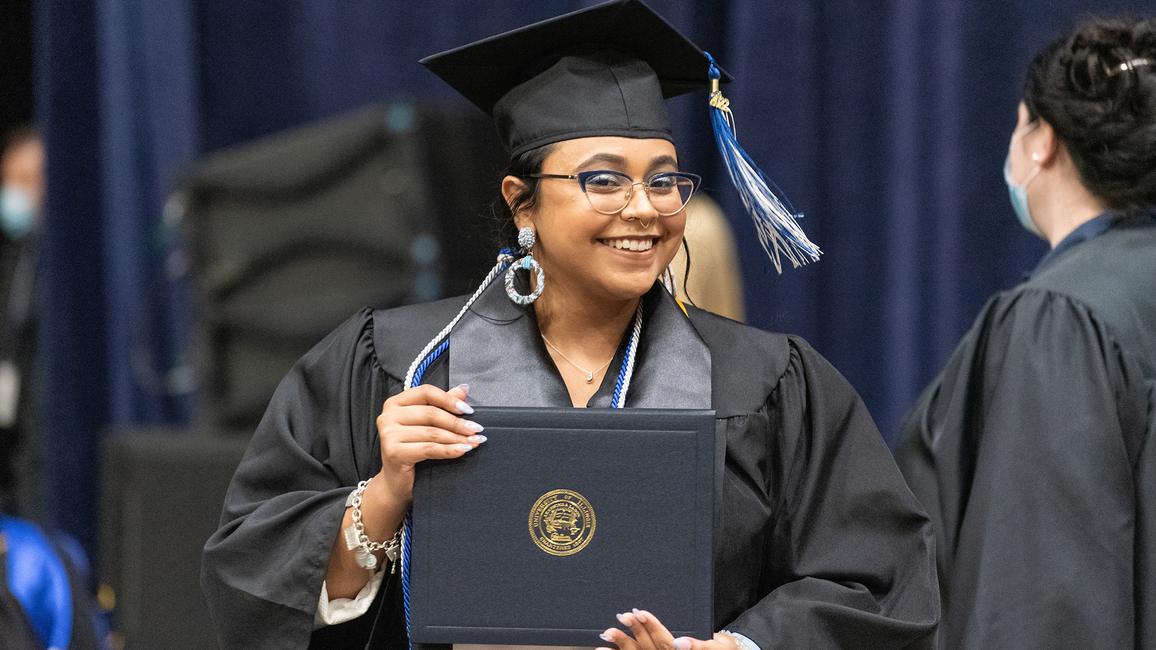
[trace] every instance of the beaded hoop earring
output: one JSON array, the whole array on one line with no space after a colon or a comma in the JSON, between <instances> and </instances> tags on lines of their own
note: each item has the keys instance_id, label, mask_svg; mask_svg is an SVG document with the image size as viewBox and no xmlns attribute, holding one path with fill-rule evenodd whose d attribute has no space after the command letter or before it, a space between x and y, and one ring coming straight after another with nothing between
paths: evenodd
<instances>
[{"instance_id":1,"label":"beaded hoop earring","mask_svg":"<svg viewBox=\"0 0 1156 650\"><path fill-rule=\"evenodd\" d=\"M514 303L525 306L531 304L539 298L544 288L544 272L538 263L533 258L530 251L535 241L534 231L529 227L524 227L519 230L518 241L521 250L525 252L525 256L518 262L511 264L504 277L504 284L508 296ZM515 272L519 266L535 274L535 287L532 293L523 295L518 292L514 285Z\"/></svg>"}]
</instances>

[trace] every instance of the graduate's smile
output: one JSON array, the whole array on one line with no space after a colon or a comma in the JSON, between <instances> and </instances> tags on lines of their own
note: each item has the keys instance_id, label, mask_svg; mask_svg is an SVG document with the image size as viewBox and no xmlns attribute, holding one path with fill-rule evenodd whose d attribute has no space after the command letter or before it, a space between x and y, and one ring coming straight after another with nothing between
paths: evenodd
<instances>
[{"instance_id":1,"label":"graduate's smile","mask_svg":"<svg viewBox=\"0 0 1156 650\"><path fill-rule=\"evenodd\" d=\"M605 238L599 238L597 241L602 244L620 251L631 252L650 252L659 241L660 237L645 237L633 236L631 237Z\"/></svg>"}]
</instances>

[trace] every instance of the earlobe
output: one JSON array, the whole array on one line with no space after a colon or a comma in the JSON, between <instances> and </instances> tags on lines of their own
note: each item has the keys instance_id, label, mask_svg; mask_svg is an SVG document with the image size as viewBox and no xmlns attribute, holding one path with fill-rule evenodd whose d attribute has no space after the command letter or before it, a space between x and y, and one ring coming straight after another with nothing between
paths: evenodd
<instances>
[{"instance_id":1,"label":"earlobe","mask_svg":"<svg viewBox=\"0 0 1156 650\"><path fill-rule=\"evenodd\" d=\"M1062 144L1057 137L1052 126L1041 118L1040 123L1039 131L1031 157L1033 161L1042 166L1049 166L1056 158L1059 148Z\"/></svg>"}]
</instances>

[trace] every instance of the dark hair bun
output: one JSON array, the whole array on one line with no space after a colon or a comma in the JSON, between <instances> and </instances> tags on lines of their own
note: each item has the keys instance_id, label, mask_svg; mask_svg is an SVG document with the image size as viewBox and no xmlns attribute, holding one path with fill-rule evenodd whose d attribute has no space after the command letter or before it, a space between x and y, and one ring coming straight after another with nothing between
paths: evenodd
<instances>
[{"instance_id":1,"label":"dark hair bun","mask_svg":"<svg viewBox=\"0 0 1156 650\"><path fill-rule=\"evenodd\" d=\"M1086 187L1112 207L1124 209L1156 203L1156 19L1133 21L1116 18L1092 18L1084 21L1068 35L1050 45L1037 55L1029 68L1025 83L1023 99L1032 117L1041 117L1050 124L1067 147Z\"/></svg>"}]
</instances>

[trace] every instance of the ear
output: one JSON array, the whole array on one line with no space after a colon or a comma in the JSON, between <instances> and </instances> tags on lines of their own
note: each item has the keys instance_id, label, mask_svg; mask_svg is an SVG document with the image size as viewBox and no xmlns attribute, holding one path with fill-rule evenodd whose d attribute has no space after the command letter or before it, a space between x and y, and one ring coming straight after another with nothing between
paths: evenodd
<instances>
[{"instance_id":1,"label":"ear","mask_svg":"<svg viewBox=\"0 0 1156 650\"><path fill-rule=\"evenodd\" d=\"M501 190L503 197L511 211L513 210L513 201L516 195L525 190L526 185L522 179L512 176L506 175L501 182ZM514 220L517 227L520 228L528 225L529 218L522 210L522 213L514 214Z\"/></svg>"},{"instance_id":2,"label":"ear","mask_svg":"<svg viewBox=\"0 0 1156 650\"><path fill-rule=\"evenodd\" d=\"M1055 163L1063 144L1056 135L1053 127L1043 119L1039 118L1040 125L1033 134L1032 141L1029 147L1029 155L1033 161L1043 167L1048 167Z\"/></svg>"}]
</instances>

